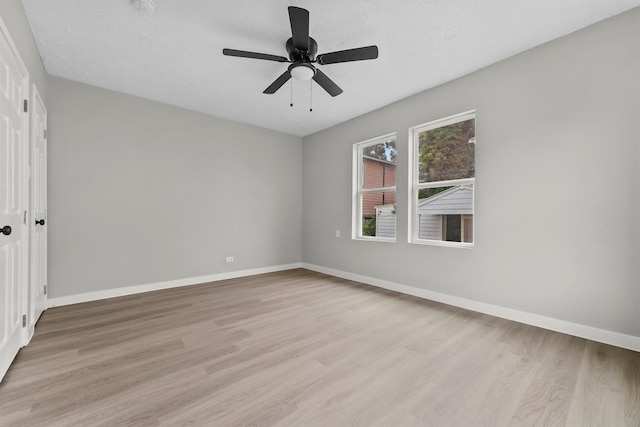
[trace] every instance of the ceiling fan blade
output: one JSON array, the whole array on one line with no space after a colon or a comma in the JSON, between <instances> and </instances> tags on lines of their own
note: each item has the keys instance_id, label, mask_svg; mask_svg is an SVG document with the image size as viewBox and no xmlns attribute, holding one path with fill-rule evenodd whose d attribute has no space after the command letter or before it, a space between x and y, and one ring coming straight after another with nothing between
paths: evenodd
<instances>
[{"instance_id":1,"label":"ceiling fan blade","mask_svg":"<svg viewBox=\"0 0 640 427\"><path fill-rule=\"evenodd\" d=\"M281 75L268 87L262 92L265 94L273 94L288 81L291 77L289 70L287 70Z\"/></svg>"},{"instance_id":2,"label":"ceiling fan blade","mask_svg":"<svg viewBox=\"0 0 640 427\"><path fill-rule=\"evenodd\" d=\"M317 69L313 79L315 81L333 97L337 96L344 91L338 86L325 74L321 70Z\"/></svg>"},{"instance_id":3,"label":"ceiling fan blade","mask_svg":"<svg viewBox=\"0 0 640 427\"><path fill-rule=\"evenodd\" d=\"M292 40L294 48L303 51L308 51L309 47L309 14L308 10L292 6L289 6L288 8L292 33Z\"/></svg>"},{"instance_id":4,"label":"ceiling fan blade","mask_svg":"<svg viewBox=\"0 0 640 427\"><path fill-rule=\"evenodd\" d=\"M316 62L322 65L355 61L374 59L378 58L378 49L376 45L345 50L318 55L316 59Z\"/></svg>"},{"instance_id":5,"label":"ceiling fan blade","mask_svg":"<svg viewBox=\"0 0 640 427\"><path fill-rule=\"evenodd\" d=\"M281 62L290 62L287 58L280 56L272 55L268 54L245 51L225 48L222 53L227 56L231 56L247 58L266 60Z\"/></svg>"}]
</instances>

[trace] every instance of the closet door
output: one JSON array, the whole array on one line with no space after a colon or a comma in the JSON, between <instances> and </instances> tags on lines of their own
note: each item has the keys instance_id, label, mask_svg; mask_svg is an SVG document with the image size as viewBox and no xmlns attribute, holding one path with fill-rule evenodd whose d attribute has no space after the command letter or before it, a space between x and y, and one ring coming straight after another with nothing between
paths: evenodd
<instances>
[{"instance_id":1,"label":"closet door","mask_svg":"<svg viewBox=\"0 0 640 427\"><path fill-rule=\"evenodd\" d=\"M30 187L31 197L31 210L30 269L30 280L28 302L28 341L33 336L35 325L41 314L46 308L47 262L47 157L47 111L43 101L38 92L36 86L32 84L31 103L31 142L30 147L31 183Z\"/></svg>"},{"instance_id":2,"label":"closet door","mask_svg":"<svg viewBox=\"0 0 640 427\"><path fill-rule=\"evenodd\" d=\"M26 338L23 331L26 321L26 292L28 284L28 234L29 228L27 223L28 187L27 167L28 161L28 118L26 101L28 97L28 74L9 36L4 23L0 22L0 381Z\"/></svg>"}]
</instances>

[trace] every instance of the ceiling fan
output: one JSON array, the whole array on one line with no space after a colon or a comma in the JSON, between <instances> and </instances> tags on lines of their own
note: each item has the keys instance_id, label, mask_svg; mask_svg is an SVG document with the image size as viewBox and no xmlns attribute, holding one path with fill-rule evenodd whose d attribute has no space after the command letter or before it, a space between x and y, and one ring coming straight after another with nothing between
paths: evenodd
<instances>
[{"instance_id":1,"label":"ceiling fan","mask_svg":"<svg viewBox=\"0 0 640 427\"><path fill-rule=\"evenodd\" d=\"M266 94L273 94L289 80L293 77L299 80L308 80L312 79L317 83L333 97L340 94L344 91L325 74L313 64L325 65L330 64L373 59L378 58L378 49L375 45L333 52L317 55L317 42L309 36L309 13L306 9L290 6L288 9L292 33L292 37L287 40L285 45L289 58L282 56L223 48L223 55L291 63L286 71L262 92Z\"/></svg>"}]
</instances>

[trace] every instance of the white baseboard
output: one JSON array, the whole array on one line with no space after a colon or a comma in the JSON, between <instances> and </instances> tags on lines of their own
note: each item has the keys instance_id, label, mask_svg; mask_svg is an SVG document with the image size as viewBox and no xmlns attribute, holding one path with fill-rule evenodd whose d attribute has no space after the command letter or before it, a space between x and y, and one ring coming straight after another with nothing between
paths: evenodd
<instances>
[{"instance_id":1,"label":"white baseboard","mask_svg":"<svg viewBox=\"0 0 640 427\"><path fill-rule=\"evenodd\" d=\"M640 337L633 336L574 323L476 301L388 281L366 276L306 263L302 263L302 267L306 269L398 292L486 314L554 331L640 352Z\"/></svg>"},{"instance_id":2,"label":"white baseboard","mask_svg":"<svg viewBox=\"0 0 640 427\"><path fill-rule=\"evenodd\" d=\"M48 308L118 297L171 288L194 285L211 282L268 273L293 269L298 268L302 268L302 263L295 263L290 264L243 270L225 273L221 273L175 280L117 288L48 299Z\"/></svg>"}]
</instances>

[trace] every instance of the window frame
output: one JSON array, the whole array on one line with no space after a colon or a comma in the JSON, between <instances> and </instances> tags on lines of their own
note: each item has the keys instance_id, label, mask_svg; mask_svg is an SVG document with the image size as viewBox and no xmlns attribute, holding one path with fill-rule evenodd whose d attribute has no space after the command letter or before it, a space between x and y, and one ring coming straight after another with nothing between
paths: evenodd
<instances>
[{"instance_id":1,"label":"window frame","mask_svg":"<svg viewBox=\"0 0 640 427\"><path fill-rule=\"evenodd\" d=\"M394 238L389 237L369 236L362 235L363 217L363 194L372 193L395 192L396 208L397 210L397 174L396 177L396 186L380 187L364 189L364 174L363 149L368 146L375 145L393 139L397 142L397 133L393 132L353 144L352 187L352 239L357 240L381 242L391 242L395 243L397 240L397 214L396 217L396 234ZM396 158L396 174L397 172L397 156Z\"/></svg>"},{"instance_id":2,"label":"window frame","mask_svg":"<svg viewBox=\"0 0 640 427\"><path fill-rule=\"evenodd\" d=\"M408 165L409 169L408 180L408 234L407 239L408 243L424 245L464 248L473 248L475 244L475 189L475 177L441 181L419 183L419 156L418 152L419 146L419 134L423 132L472 119L477 120L476 109L410 127L408 131ZM463 185L466 184L473 184L473 197L472 242L457 242L423 239L419 238L418 192L424 188L430 188Z\"/></svg>"}]
</instances>

